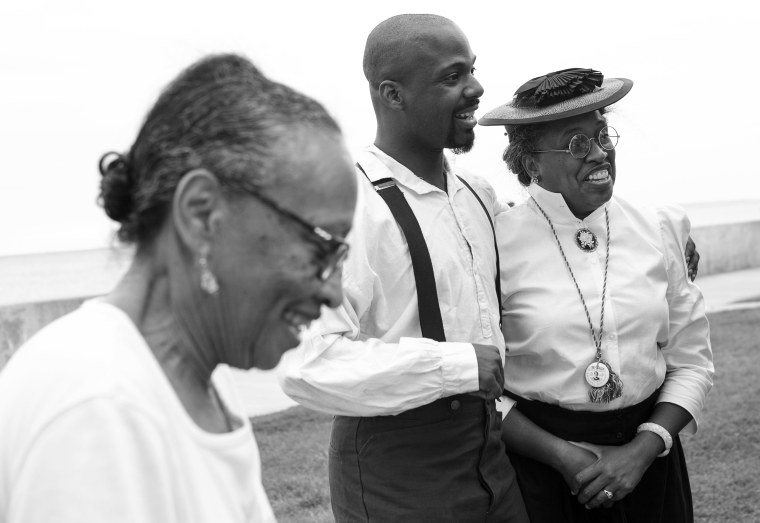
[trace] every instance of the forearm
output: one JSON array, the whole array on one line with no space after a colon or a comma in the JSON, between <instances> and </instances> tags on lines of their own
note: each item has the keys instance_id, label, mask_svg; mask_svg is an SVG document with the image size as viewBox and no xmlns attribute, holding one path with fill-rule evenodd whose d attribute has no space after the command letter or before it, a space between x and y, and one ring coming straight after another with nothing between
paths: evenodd
<instances>
[{"instance_id":1,"label":"forearm","mask_svg":"<svg viewBox=\"0 0 760 523\"><path fill-rule=\"evenodd\" d=\"M468 344L441 344L431 340L406 338L399 343L385 343L377 339L354 341L338 334L313 337L297 349L286 353L278 370L281 385L286 394L307 407L332 414L356 416L394 415L456 393L472 392L478 389L478 370L472 346Z\"/></svg>"},{"instance_id":2,"label":"forearm","mask_svg":"<svg viewBox=\"0 0 760 523\"><path fill-rule=\"evenodd\" d=\"M602 488L614 495L614 500L618 501L626 496L637 486L643 475L655 460L665 449L663 439L656 433L643 429L627 444L620 446L594 446L600 459L576 475L571 481L572 490L579 492L578 501L592 508L608 502L611 495L601 495ZM647 421L663 426L673 437L690 422L692 416L684 409L671 403L659 403Z\"/></svg>"},{"instance_id":3,"label":"forearm","mask_svg":"<svg viewBox=\"0 0 760 523\"><path fill-rule=\"evenodd\" d=\"M651 416L647 421L658 425L662 427L674 438L692 419L691 414L683 408L672 403L662 402L657 404ZM641 453L641 457L646 457L649 463L665 450L665 444L662 438L655 433L647 430L643 430L638 432L631 445L636 452Z\"/></svg>"},{"instance_id":4,"label":"forearm","mask_svg":"<svg viewBox=\"0 0 760 523\"><path fill-rule=\"evenodd\" d=\"M592 453L555 436L539 427L527 418L516 408L512 408L502 423L502 438L508 450L527 457L551 467L565 475L575 473L591 463L596 459Z\"/></svg>"}]
</instances>

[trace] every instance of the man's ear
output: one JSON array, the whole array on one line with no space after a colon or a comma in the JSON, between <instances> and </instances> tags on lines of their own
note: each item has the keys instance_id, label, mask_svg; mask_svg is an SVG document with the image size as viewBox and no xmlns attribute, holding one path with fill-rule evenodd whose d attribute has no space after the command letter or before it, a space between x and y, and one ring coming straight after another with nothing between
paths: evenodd
<instances>
[{"instance_id":1,"label":"man's ear","mask_svg":"<svg viewBox=\"0 0 760 523\"><path fill-rule=\"evenodd\" d=\"M385 80L379 84L378 90L379 97L383 105L393 110L399 111L403 109L404 105L404 102L401 85L397 82L392 80Z\"/></svg>"},{"instance_id":2,"label":"man's ear","mask_svg":"<svg viewBox=\"0 0 760 523\"><path fill-rule=\"evenodd\" d=\"M197 252L203 246L212 243L212 237L219 227L219 222L224 212L225 202L222 196L221 186L217 178L206 169L194 169L182 177L173 195L171 218L175 229L184 246L193 252Z\"/></svg>"}]
</instances>

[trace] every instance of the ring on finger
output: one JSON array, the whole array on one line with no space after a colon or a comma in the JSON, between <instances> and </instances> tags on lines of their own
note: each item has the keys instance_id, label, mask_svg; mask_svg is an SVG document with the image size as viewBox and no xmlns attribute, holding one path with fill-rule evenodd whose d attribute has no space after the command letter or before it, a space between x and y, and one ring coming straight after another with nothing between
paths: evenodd
<instances>
[{"instance_id":1,"label":"ring on finger","mask_svg":"<svg viewBox=\"0 0 760 523\"><path fill-rule=\"evenodd\" d=\"M609 491L610 490L603 489L602 492L604 493L608 500L612 500L613 496L614 496L613 492Z\"/></svg>"}]
</instances>

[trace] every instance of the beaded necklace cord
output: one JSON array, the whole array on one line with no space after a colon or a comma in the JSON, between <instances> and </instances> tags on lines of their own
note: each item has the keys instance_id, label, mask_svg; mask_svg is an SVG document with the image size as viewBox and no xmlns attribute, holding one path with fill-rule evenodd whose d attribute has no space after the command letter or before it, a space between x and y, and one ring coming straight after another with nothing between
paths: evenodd
<instances>
[{"instance_id":1,"label":"beaded necklace cord","mask_svg":"<svg viewBox=\"0 0 760 523\"><path fill-rule=\"evenodd\" d=\"M610 248L610 229L608 208L604 208L607 238L603 286L601 301L600 326L598 338L595 332L588 308L581 290L573 272L552 222L548 215L538 203L532 195L531 198L549 225L566 266L582 303L596 351L595 360L591 365L602 363L609 371L609 379L597 387L593 385L589 394L591 401L597 403L614 399L622 395L622 382L612 370L608 363L602 360L602 346L604 319L604 311L608 272Z\"/></svg>"}]
</instances>

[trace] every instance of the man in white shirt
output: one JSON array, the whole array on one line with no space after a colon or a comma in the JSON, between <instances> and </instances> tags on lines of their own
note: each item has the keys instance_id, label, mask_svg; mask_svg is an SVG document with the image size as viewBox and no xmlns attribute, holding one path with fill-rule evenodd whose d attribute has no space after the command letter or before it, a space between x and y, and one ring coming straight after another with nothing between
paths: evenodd
<instances>
[{"instance_id":1,"label":"man in white shirt","mask_svg":"<svg viewBox=\"0 0 760 523\"><path fill-rule=\"evenodd\" d=\"M400 15L377 25L367 40L364 62L378 125L375 143L358 158L359 177L373 182L388 178L399 188L419 224L434 275L433 300L439 307L440 336L423 336L419 291L405 233L400 230L389 206L367 180L360 180L358 210L351 236L352 250L344 268L344 307L325 313L299 350L286 354L282 367L282 386L289 395L308 407L336 414L330 449L330 479L333 510L337 521L527 521L524 506L501 440L501 416L496 412L494 400L502 394L504 340L501 332L496 284L498 269L491 219L502 209L491 187L482 179L457 177L445 159L444 148L467 151L474 142L475 111L483 89L473 75L475 57L462 31L448 19L431 15Z\"/></svg>"}]
</instances>

